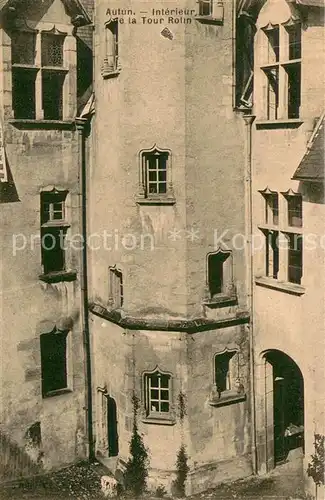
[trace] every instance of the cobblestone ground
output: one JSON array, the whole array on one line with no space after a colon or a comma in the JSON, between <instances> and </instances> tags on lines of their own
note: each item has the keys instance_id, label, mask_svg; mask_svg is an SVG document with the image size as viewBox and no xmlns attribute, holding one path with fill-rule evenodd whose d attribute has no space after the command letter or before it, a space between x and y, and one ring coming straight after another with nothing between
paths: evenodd
<instances>
[{"instance_id":1,"label":"cobblestone ground","mask_svg":"<svg viewBox=\"0 0 325 500\"><path fill-rule=\"evenodd\" d=\"M79 464L45 476L23 481L19 484L3 487L0 491L0 500L60 500L65 499L84 500L93 499L99 500L103 499L100 489L100 477L106 473L104 468L98 464ZM189 500L215 500L264 499L295 500L304 498L302 482L299 477L299 468L301 468L302 459L298 458L275 469L270 475L262 477L252 477L226 484L222 484L213 489L197 495L191 496ZM146 500L156 500L152 497L146 496Z\"/></svg>"}]
</instances>

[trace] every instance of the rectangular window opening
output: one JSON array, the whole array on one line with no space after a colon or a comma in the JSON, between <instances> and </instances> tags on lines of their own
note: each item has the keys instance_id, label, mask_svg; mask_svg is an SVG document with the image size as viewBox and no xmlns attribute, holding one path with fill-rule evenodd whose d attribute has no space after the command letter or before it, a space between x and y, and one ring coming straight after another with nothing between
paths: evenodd
<instances>
[{"instance_id":1,"label":"rectangular window opening","mask_svg":"<svg viewBox=\"0 0 325 500\"><path fill-rule=\"evenodd\" d=\"M279 27L276 27L276 28L269 30L266 31L266 33L268 41L268 58L267 62L270 64L277 62L279 62L280 41L279 34Z\"/></svg>"},{"instance_id":2,"label":"rectangular window opening","mask_svg":"<svg viewBox=\"0 0 325 500\"><path fill-rule=\"evenodd\" d=\"M295 234L289 234L288 265L288 280L290 283L301 284L302 275L303 271L303 240L301 235Z\"/></svg>"},{"instance_id":3,"label":"rectangular window opening","mask_svg":"<svg viewBox=\"0 0 325 500\"><path fill-rule=\"evenodd\" d=\"M33 69L29 69L13 68L12 75L12 96L14 117L17 119L36 119L36 114L35 89L35 84L37 72Z\"/></svg>"},{"instance_id":4,"label":"rectangular window opening","mask_svg":"<svg viewBox=\"0 0 325 500\"><path fill-rule=\"evenodd\" d=\"M287 104L288 108L288 118L290 119L299 118L301 101L301 63L291 64L286 66L286 70L288 81L288 100Z\"/></svg>"},{"instance_id":5,"label":"rectangular window opening","mask_svg":"<svg viewBox=\"0 0 325 500\"><path fill-rule=\"evenodd\" d=\"M302 196L298 195L294 195L296 196L290 196L287 198L288 206L288 222L289 226L298 227L302 227Z\"/></svg>"},{"instance_id":6,"label":"rectangular window opening","mask_svg":"<svg viewBox=\"0 0 325 500\"><path fill-rule=\"evenodd\" d=\"M41 44L41 54L42 66L63 67L63 56L64 36L58 35L56 34L42 33Z\"/></svg>"},{"instance_id":7,"label":"rectangular window opening","mask_svg":"<svg viewBox=\"0 0 325 500\"><path fill-rule=\"evenodd\" d=\"M47 70L42 70L42 92L43 90L42 100L44 116L44 119L53 120L62 120L63 116L63 87L65 75L60 72Z\"/></svg>"},{"instance_id":8,"label":"rectangular window opening","mask_svg":"<svg viewBox=\"0 0 325 500\"><path fill-rule=\"evenodd\" d=\"M42 386L42 391L43 397L52 392L62 389L66 389L68 384L67 375L67 332L56 331L55 333L43 334L40 336L41 358Z\"/></svg>"},{"instance_id":9,"label":"rectangular window opening","mask_svg":"<svg viewBox=\"0 0 325 500\"><path fill-rule=\"evenodd\" d=\"M158 372L151 375L145 375L145 382L147 395L147 415L155 416L156 413L158 418L160 414L167 414L170 412L171 396L171 379L170 375L162 374Z\"/></svg>"},{"instance_id":10,"label":"rectangular window opening","mask_svg":"<svg viewBox=\"0 0 325 500\"><path fill-rule=\"evenodd\" d=\"M228 352L216 355L215 358L215 382L218 392L221 393L225 391L231 390L230 364L231 360L235 355L237 351L231 351L233 352Z\"/></svg>"},{"instance_id":11,"label":"rectangular window opening","mask_svg":"<svg viewBox=\"0 0 325 500\"><path fill-rule=\"evenodd\" d=\"M279 212L278 201L278 193L273 193L264 195L265 197L265 223L267 224L274 225L278 225Z\"/></svg>"},{"instance_id":12,"label":"rectangular window opening","mask_svg":"<svg viewBox=\"0 0 325 500\"><path fill-rule=\"evenodd\" d=\"M276 120L278 117L278 111L279 103L278 99L279 93L279 69L277 68L265 69L265 73L267 78L267 120Z\"/></svg>"},{"instance_id":13,"label":"rectangular window opening","mask_svg":"<svg viewBox=\"0 0 325 500\"><path fill-rule=\"evenodd\" d=\"M12 64L25 65L35 65L36 47L36 33L20 31L12 33L11 40L12 60Z\"/></svg>"}]
</instances>

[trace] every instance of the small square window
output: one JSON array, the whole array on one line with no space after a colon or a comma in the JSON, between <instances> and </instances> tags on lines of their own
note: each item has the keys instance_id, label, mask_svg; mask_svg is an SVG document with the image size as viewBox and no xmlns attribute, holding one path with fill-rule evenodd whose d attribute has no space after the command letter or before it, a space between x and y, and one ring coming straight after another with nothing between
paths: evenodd
<instances>
[{"instance_id":1,"label":"small square window","mask_svg":"<svg viewBox=\"0 0 325 500\"><path fill-rule=\"evenodd\" d=\"M40 335L41 359L42 383L42 393L44 397L52 392L68 388L67 365L67 338L68 332L54 331L56 332L44 334Z\"/></svg>"},{"instance_id":2,"label":"small square window","mask_svg":"<svg viewBox=\"0 0 325 500\"><path fill-rule=\"evenodd\" d=\"M213 12L213 0L200 0L198 1L199 7L199 16L212 16Z\"/></svg>"}]
</instances>

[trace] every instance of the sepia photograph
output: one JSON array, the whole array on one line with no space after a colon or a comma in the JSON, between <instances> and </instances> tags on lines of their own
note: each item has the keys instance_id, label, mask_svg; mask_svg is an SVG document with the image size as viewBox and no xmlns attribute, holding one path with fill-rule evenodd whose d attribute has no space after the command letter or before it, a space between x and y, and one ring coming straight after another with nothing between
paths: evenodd
<instances>
[{"instance_id":1,"label":"sepia photograph","mask_svg":"<svg viewBox=\"0 0 325 500\"><path fill-rule=\"evenodd\" d=\"M178 500L325 500L325 0L0 0L0 500Z\"/></svg>"}]
</instances>

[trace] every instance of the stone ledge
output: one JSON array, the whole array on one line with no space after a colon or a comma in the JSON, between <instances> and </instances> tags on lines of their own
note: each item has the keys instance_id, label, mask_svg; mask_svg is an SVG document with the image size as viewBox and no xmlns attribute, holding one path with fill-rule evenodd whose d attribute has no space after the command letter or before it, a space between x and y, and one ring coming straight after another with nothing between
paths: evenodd
<instances>
[{"instance_id":1,"label":"stone ledge","mask_svg":"<svg viewBox=\"0 0 325 500\"><path fill-rule=\"evenodd\" d=\"M305 293L305 288L302 286L297 284L286 282L281 282L269 277L256 277L255 280L255 284L263 287L281 291L289 294L301 296Z\"/></svg>"},{"instance_id":2,"label":"stone ledge","mask_svg":"<svg viewBox=\"0 0 325 500\"><path fill-rule=\"evenodd\" d=\"M40 275L39 274L39 279L44 282L49 283L57 283L61 282L66 281L66 282L75 281L77 277L77 272L73 270L69 270L71 271L64 271L52 272Z\"/></svg>"},{"instance_id":3,"label":"stone ledge","mask_svg":"<svg viewBox=\"0 0 325 500\"><path fill-rule=\"evenodd\" d=\"M204 331L229 327L242 324L248 323L250 319L249 313L245 311L240 312L233 316L223 319L209 319L204 317L179 319L171 318L150 318L129 316L127 313L120 309L108 309L99 304L91 303L88 307L92 313L117 325L123 328L133 330L171 331L189 333L189 334Z\"/></svg>"},{"instance_id":4,"label":"stone ledge","mask_svg":"<svg viewBox=\"0 0 325 500\"><path fill-rule=\"evenodd\" d=\"M59 130L75 130L75 124L74 120L54 120L20 119L8 119L8 123L19 129L39 129L52 130L50 129Z\"/></svg>"},{"instance_id":5,"label":"stone ledge","mask_svg":"<svg viewBox=\"0 0 325 500\"><path fill-rule=\"evenodd\" d=\"M209 405L214 407L218 407L225 406L245 401L246 399L246 393L236 394L230 393L232 394L226 394L217 399L215 399L209 400Z\"/></svg>"}]
</instances>

